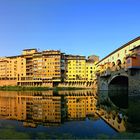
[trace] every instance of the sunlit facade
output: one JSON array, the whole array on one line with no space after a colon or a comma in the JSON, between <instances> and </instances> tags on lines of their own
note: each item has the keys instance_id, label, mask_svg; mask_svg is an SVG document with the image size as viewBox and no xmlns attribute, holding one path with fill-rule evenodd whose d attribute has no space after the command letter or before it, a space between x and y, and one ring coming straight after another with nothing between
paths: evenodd
<instances>
[{"instance_id":1,"label":"sunlit facade","mask_svg":"<svg viewBox=\"0 0 140 140\"><path fill-rule=\"evenodd\" d=\"M86 60L85 56L70 55L66 55L66 81L73 81L71 82L76 81L82 81L86 80Z\"/></svg>"},{"instance_id":2,"label":"sunlit facade","mask_svg":"<svg viewBox=\"0 0 140 140\"><path fill-rule=\"evenodd\" d=\"M37 51L37 49L26 49L24 50L23 50L21 55L8 57L0 58L0 84L1 86L8 85L31 86L39 86L50 87L57 86L60 84L58 83L72 82L72 85L77 87L83 85L79 85L79 83L81 84L82 83L86 88L86 85L92 85L87 82L93 82L96 78L95 73L96 69L95 64L98 60L98 57L93 55L87 58L87 60L85 56L75 55L67 55L63 53L62 53L58 50L45 50L41 52Z\"/></svg>"},{"instance_id":3,"label":"sunlit facade","mask_svg":"<svg viewBox=\"0 0 140 140\"><path fill-rule=\"evenodd\" d=\"M37 49L26 49L22 51L22 55L0 58L0 80L5 80L0 84L3 85L11 85L12 81L10 80L15 80L15 85L26 85L33 86L37 85L38 86L42 86L42 85L46 86L48 85L43 84L47 81L47 83L50 82L50 86L54 85L51 83L56 82L61 82L64 78L65 65L64 54L57 50L48 50L40 52L37 51Z\"/></svg>"},{"instance_id":4,"label":"sunlit facade","mask_svg":"<svg viewBox=\"0 0 140 140\"><path fill-rule=\"evenodd\" d=\"M94 81L96 78L96 73L95 75L96 71L96 63L98 62L93 62L87 61L86 64L86 80L89 81Z\"/></svg>"},{"instance_id":5,"label":"sunlit facade","mask_svg":"<svg viewBox=\"0 0 140 140\"><path fill-rule=\"evenodd\" d=\"M137 50L134 48L137 48L140 44L140 37L138 37L134 39L123 45L122 46L111 53L97 63L97 74L103 75L107 75L109 71L117 71L121 69L128 69L129 67L129 66L126 61L127 61L128 56L132 56L132 52L135 52L132 50ZM134 63L135 63L134 56L133 58L131 57L132 58ZM136 61L138 62L138 58L139 60L138 56Z\"/></svg>"}]
</instances>

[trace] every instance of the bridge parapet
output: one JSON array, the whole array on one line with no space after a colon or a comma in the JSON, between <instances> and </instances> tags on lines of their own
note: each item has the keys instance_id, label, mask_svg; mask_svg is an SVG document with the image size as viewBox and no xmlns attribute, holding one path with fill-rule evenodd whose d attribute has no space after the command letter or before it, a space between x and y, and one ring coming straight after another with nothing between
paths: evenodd
<instances>
[{"instance_id":1,"label":"bridge parapet","mask_svg":"<svg viewBox=\"0 0 140 140\"><path fill-rule=\"evenodd\" d=\"M112 75L117 73L117 74L125 71L126 73L128 71L128 67L127 69L126 65L122 64L121 65L110 67L109 67L106 69L102 69L101 71L97 71L96 74L99 78L99 76L102 77L108 77Z\"/></svg>"}]
</instances>

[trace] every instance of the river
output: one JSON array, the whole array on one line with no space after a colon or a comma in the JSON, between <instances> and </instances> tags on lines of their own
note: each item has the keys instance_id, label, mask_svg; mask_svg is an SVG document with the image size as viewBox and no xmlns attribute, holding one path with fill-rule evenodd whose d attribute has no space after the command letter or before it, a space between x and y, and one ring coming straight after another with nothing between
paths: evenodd
<instances>
[{"instance_id":1,"label":"river","mask_svg":"<svg viewBox=\"0 0 140 140\"><path fill-rule=\"evenodd\" d=\"M132 122L134 115L129 115L137 111L135 105L138 105L139 103L136 104L135 98L131 100L131 106L129 111L127 106L128 104L126 101L125 105L118 107L115 106L115 102L113 103L111 99L115 100L115 97L108 98L107 93L97 93L92 90L74 90L54 92L52 90L48 91L31 91L27 92L19 91L0 91L0 138L3 139L84 139L120 138L140 138L139 126L135 125L132 126ZM134 119L139 119L136 121L140 121L138 116ZM101 95L106 95L103 97L99 96Z\"/></svg>"}]
</instances>

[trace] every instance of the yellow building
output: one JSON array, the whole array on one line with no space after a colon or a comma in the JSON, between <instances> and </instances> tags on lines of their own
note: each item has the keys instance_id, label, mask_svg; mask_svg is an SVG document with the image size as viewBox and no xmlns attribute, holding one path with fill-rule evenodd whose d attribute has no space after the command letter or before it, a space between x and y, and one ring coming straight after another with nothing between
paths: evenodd
<instances>
[{"instance_id":1,"label":"yellow building","mask_svg":"<svg viewBox=\"0 0 140 140\"><path fill-rule=\"evenodd\" d=\"M0 79L3 80L8 80L6 81L1 81L0 84L1 85L10 85L11 80L15 80L15 84L16 86L16 81L18 85L41 86L53 86L53 82L59 82L63 81L64 77L65 65L64 54L62 53L58 50L48 50L40 52L39 52L35 49L25 49L24 51L23 49L22 55L16 56L7 57L3 58L0 58ZM9 84L7 82L9 79ZM50 82L49 84L47 83Z\"/></svg>"},{"instance_id":2,"label":"yellow building","mask_svg":"<svg viewBox=\"0 0 140 140\"><path fill-rule=\"evenodd\" d=\"M42 52L38 52L34 50L33 53L34 54L29 54L23 57L27 58L26 59L26 76L32 77L32 80L43 80L58 81L60 82L62 78L63 71L64 71L61 66L61 62L63 59L63 55L60 51L56 50L47 50ZM23 54L28 54L24 52Z\"/></svg>"},{"instance_id":3,"label":"yellow building","mask_svg":"<svg viewBox=\"0 0 140 140\"><path fill-rule=\"evenodd\" d=\"M44 65L44 71L46 75L46 77L45 78L49 80L60 82L62 80L65 68L63 65L65 64L63 64L64 60L64 54L57 50L47 50L42 52Z\"/></svg>"},{"instance_id":4,"label":"yellow building","mask_svg":"<svg viewBox=\"0 0 140 140\"><path fill-rule=\"evenodd\" d=\"M44 65L43 60L42 53L41 52L37 52L33 54L32 59L32 79L35 80L39 80L40 78L40 80L46 77L45 72L46 74L45 67L45 63Z\"/></svg>"},{"instance_id":5,"label":"yellow building","mask_svg":"<svg viewBox=\"0 0 140 140\"><path fill-rule=\"evenodd\" d=\"M71 84L67 86L86 87L90 86L93 84L87 82L93 82L95 78L95 61L99 58L96 56L91 56L86 60L86 56L72 55L66 55L58 50L47 50L40 52L36 50L38 49L26 49L24 50L23 50L21 55L2 58L0 58L0 84L1 86L6 85L10 85L31 86L38 86L51 87L56 86L60 83L65 82L67 82Z\"/></svg>"},{"instance_id":6,"label":"yellow building","mask_svg":"<svg viewBox=\"0 0 140 140\"><path fill-rule=\"evenodd\" d=\"M66 81L82 81L86 80L86 68L85 70L86 66L86 60L85 56L71 55L67 55L65 56L66 58Z\"/></svg>"},{"instance_id":7,"label":"yellow building","mask_svg":"<svg viewBox=\"0 0 140 140\"><path fill-rule=\"evenodd\" d=\"M98 62L93 62L87 61L86 64L86 80L89 81L94 81L96 78L95 71L96 73L96 63Z\"/></svg>"},{"instance_id":8,"label":"yellow building","mask_svg":"<svg viewBox=\"0 0 140 140\"><path fill-rule=\"evenodd\" d=\"M8 75L7 74L7 70L8 60L4 59L1 59L0 62L0 79L2 80L7 79Z\"/></svg>"},{"instance_id":9,"label":"yellow building","mask_svg":"<svg viewBox=\"0 0 140 140\"><path fill-rule=\"evenodd\" d=\"M24 57L20 56L15 56L11 57L7 57L0 60L0 78L3 80L18 80L19 76L20 77L26 76L26 61Z\"/></svg>"}]
</instances>

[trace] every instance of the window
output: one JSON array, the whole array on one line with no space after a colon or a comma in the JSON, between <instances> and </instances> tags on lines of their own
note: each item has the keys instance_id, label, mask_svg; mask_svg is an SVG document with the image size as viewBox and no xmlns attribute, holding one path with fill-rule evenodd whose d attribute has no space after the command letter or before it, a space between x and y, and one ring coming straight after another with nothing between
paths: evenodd
<instances>
[{"instance_id":1,"label":"window","mask_svg":"<svg viewBox=\"0 0 140 140\"><path fill-rule=\"evenodd\" d=\"M118 52L118 56L119 58L119 54Z\"/></svg>"},{"instance_id":2,"label":"window","mask_svg":"<svg viewBox=\"0 0 140 140\"><path fill-rule=\"evenodd\" d=\"M114 57L112 57L112 60L114 60Z\"/></svg>"},{"instance_id":3,"label":"window","mask_svg":"<svg viewBox=\"0 0 140 140\"><path fill-rule=\"evenodd\" d=\"M127 63L130 63L130 59L129 60L128 58Z\"/></svg>"}]
</instances>

